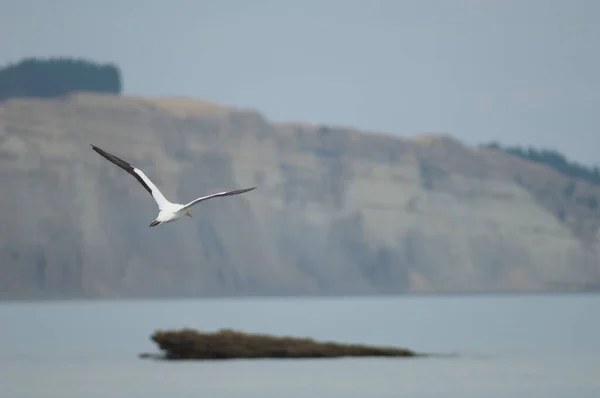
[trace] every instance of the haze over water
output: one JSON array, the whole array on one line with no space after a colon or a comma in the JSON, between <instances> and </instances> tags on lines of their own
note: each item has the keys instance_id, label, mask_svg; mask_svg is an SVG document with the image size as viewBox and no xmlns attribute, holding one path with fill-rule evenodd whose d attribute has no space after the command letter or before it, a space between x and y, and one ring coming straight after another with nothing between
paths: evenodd
<instances>
[{"instance_id":1,"label":"haze over water","mask_svg":"<svg viewBox=\"0 0 600 398\"><path fill-rule=\"evenodd\" d=\"M27 302L7 302L0 304L0 396L15 398L50 397L228 397L545 397L600 397L600 321L597 316L600 305L600 295L514 295L510 296L430 296L327 298L204 299L188 300ZM311 360L276 360L169 363L139 359L140 352L157 352L158 348L148 339L154 330L181 327L215 330L225 328L282 335L307 336L322 340L404 346L418 351L460 354L455 358L433 359L395 359L375 358Z\"/></svg>"}]
</instances>

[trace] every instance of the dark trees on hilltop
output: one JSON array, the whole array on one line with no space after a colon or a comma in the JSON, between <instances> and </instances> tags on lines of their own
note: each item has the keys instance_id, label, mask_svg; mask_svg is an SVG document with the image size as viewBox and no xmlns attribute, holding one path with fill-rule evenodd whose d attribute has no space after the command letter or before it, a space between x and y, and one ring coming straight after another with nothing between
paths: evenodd
<instances>
[{"instance_id":1,"label":"dark trees on hilltop","mask_svg":"<svg viewBox=\"0 0 600 398\"><path fill-rule=\"evenodd\" d=\"M531 148L525 149L518 147L502 147L497 143L493 142L488 144L481 145L481 147L501 150L508 153L521 158L550 166L557 171L574 178L578 178L594 184L600 184L600 171L597 166L591 167L587 167L574 162L569 162L564 155L556 151L543 149L537 150Z\"/></svg>"},{"instance_id":2,"label":"dark trees on hilltop","mask_svg":"<svg viewBox=\"0 0 600 398\"><path fill-rule=\"evenodd\" d=\"M120 95L122 90L121 73L117 66L110 64L99 64L80 59L62 58L41 59L37 58L27 58L17 63L6 66L0 70L0 101L17 97L28 97L47 98L60 97L76 91L101 92Z\"/></svg>"}]
</instances>

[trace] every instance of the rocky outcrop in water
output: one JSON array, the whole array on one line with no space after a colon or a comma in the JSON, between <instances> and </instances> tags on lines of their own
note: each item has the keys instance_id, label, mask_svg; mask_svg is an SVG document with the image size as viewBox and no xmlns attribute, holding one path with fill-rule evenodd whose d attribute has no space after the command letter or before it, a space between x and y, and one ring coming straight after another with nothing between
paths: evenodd
<instances>
[{"instance_id":1,"label":"rocky outcrop in water","mask_svg":"<svg viewBox=\"0 0 600 398\"><path fill-rule=\"evenodd\" d=\"M156 331L151 338L163 352L163 356L142 353L142 357L158 358L172 360L250 359L269 358L325 358L348 357L419 357L426 356L404 348L386 347L375 347L371 346L330 342L320 342L307 338L281 337L258 334L251 334L230 330L220 330L214 333L202 332L190 329L167 331Z\"/></svg>"}]
</instances>

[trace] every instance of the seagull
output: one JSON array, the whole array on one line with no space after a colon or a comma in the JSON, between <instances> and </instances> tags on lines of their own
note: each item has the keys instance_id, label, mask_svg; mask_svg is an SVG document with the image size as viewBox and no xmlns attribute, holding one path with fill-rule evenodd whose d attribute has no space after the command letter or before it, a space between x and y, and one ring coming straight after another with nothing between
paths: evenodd
<instances>
[{"instance_id":1,"label":"seagull","mask_svg":"<svg viewBox=\"0 0 600 398\"><path fill-rule=\"evenodd\" d=\"M158 205L159 211L158 215L155 220L150 223L149 227L154 227L161 224L175 221L185 215L191 217L191 207L202 201L217 197L221 197L241 194L256 189L256 187L230 191L226 191L212 194L198 198L186 204L173 203L166 199L162 193L144 173L142 170L132 166L132 165L116 156L105 151L92 144L90 144L96 152L111 162L120 167L136 178L142 185L152 196Z\"/></svg>"}]
</instances>

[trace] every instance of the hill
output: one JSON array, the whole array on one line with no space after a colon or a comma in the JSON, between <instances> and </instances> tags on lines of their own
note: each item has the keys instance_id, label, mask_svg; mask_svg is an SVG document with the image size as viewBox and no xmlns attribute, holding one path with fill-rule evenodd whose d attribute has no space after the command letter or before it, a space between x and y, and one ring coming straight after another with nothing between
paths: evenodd
<instances>
[{"instance_id":1,"label":"hill","mask_svg":"<svg viewBox=\"0 0 600 398\"><path fill-rule=\"evenodd\" d=\"M470 148L447 135L429 135L410 140L384 134L362 132L348 128L293 123L277 124L266 120L260 113L207 102L172 98L160 99L79 93L56 99L9 99L0 105L0 295L5 298L94 297L141 297L296 294L376 294L416 292L466 292L584 290L599 286L598 236L600 187L543 165L493 148ZM193 218L154 228L147 227L157 214L154 201L135 179L90 150L92 143L141 167L169 198L182 201L219 190L258 186L252 193L202 203L192 209Z\"/></svg>"}]
</instances>

